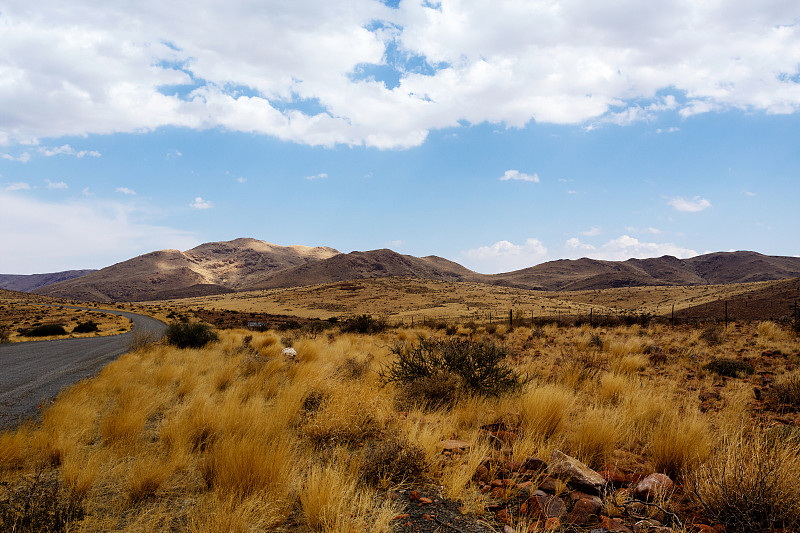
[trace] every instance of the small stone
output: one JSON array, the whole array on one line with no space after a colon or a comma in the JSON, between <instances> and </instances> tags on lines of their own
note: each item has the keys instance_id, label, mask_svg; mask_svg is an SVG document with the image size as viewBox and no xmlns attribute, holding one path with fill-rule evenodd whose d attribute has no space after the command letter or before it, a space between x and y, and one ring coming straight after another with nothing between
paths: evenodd
<instances>
[{"instance_id":1,"label":"small stone","mask_svg":"<svg viewBox=\"0 0 800 533\"><path fill-rule=\"evenodd\" d=\"M563 453L558 450L553 450L551 457L548 472L551 476L562 476L570 479L575 484L593 491L597 492L606 485L606 480L596 472L578 460Z\"/></svg>"},{"instance_id":2,"label":"small stone","mask_svg":"<svg viewBox=\"0 0 800 533\"><path fill-rule=\"evenodd\" d=\"M563 517L567 515L566 509L566 505L562 499L556 496L550 495L540 490L533 492L527 501L527 515L534 517L546 518L559 517Z\"/></svg>"},{"instance_id":3,"label":"small stone","mask_svg":"<svg viewBox=\"0 0 800 533\"><path fill-rule=\"evenodd\" d=\"M634 533L626 526L621 518L610 518L605 516L601 516L600 523L601 526L609 531L618 531L626 533Z\"/></svg>"},{"instance_id":4,"label":"small stone","mask_svg":"<svg viewBox=\"0 0 800 533\"><path fill-rule=\"evenodd\" d=\"M670 478L664 474L659 473L655 473L648 476L638 483L635 490L636 496L643 499L650 500L668 495L673 490L674 484Z\"/></svg>"},{"instance_id":5,"label":"small stone","mask_svg":"<svg viewBox=\"0 0 800 533\"><path fill-rule=\"evenodd\" d=\"M409 494L409 499L412 500L418 500L420 499L420 495L419 491L415 490L412 490Z\"/></svg>"},{"instance_id":6,"label":"small stone","mask_svg":"<svg viewBox=\"0 0 800 533\"><path fill-rule=\"evenodd\" d=\"M548 492L557 492L564 486L563 482L554 477L548 476L539 484L539 489Z\"/></svg>"},{"instance_id":7,"label":"small stone","mask_svg":"<svg viewBox=\"0 0 800 533\"><path fill-rule=\"evenodd\" d=\"M281 355L290 359L294 359L297 355L297 351L294 348L290 347L286 347L288 348L283 348L281 351Z\"/></svg>"},{"instance_id":8,"label":"small stone","mask_svg":"<svg viewBox=\"0 0 800 533\"><path fill-rule=\"evenodd\" d=\"M430 498L426 497L420 497L419 499L420 505L427 504L432 504L433 502L434 501Z\"/></svg>"},{"instance_id":9,"label":"small stone","mask_svg":"<svg viewBox=\"0 0 800 533\"><path fill-rule=\"evenodd\" d=\"M502 487L495 487L491 489L491 497L497 499L502 499L505 497L506 493L506 489Z\"/></svg>"},{"instance_id":10,"label":"small stone","mask_svg":"<svg viewBox=\"0 0 800 533\"><path fill-rule=\"evenodd\" d=\"M511 472L520 472L522 469L523 463L519 461L510 460L506 462L505 468Z\"/></svg>"},{"instance_id":11,"label":"small stone","mask_svg":"<svg viewBox=\"0 0 800 533\"><path fill-rule=\"evenodd\" d=\"M543 471L547 469L547 463L543 460L539 458L535 457L530 457L525 460L522 467L524 471L535 471L533 472Z\"/></svg>"},{"instance_id":12,"label":"small stone","mask_svg":"<svg viewBox=\"0 0 800 533\"><path fill-rule=\"evenodd\" d=\"M392 521L401 520L405 519L410 517L410 514L406 513L402 513L404 514L399 514L392 518Z\"/></svg>"},{"instance_id":13,"label":"small stone","mask_svg":"<svg viewBox=\"0 0 800 533\"><path fill-rule=\"evenodd\" d=\"M461 440L454 440L452 439L450 440L441 441L439 444L443 451L458 452L463 452L469 449L472 446L469 442Z\"/></svg>"}]
</instances>

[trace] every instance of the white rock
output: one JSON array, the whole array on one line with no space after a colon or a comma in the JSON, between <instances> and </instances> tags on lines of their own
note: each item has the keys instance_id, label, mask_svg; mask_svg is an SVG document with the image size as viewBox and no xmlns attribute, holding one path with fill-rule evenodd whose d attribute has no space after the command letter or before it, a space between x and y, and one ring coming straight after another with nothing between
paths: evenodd
<instances>
[{"instance_id":1,"label":"white rock","mask_svg":"<svg viewBox=\"0 0 800 533\"><path fill-rule=\"evenodd\" d=\"M292 359L294 359L297 355L297 353L295 349L290 347L288 347L281 350L281 354L286 357Z\"/></svg>"}]
</instances>

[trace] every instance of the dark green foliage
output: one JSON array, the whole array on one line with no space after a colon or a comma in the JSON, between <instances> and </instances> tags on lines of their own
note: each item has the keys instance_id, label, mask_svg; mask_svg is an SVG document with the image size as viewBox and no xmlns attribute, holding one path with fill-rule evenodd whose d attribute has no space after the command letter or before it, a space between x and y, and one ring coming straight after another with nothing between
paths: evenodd
<instances>
[{"instance_id":1,"label":"dark green foliage","mask_svg":"<svg viewBox=\"0 0 800 533\"><path fill-rule=\"evenodd\" d=\"M211 342L218 341L218 335L208 324L196 322L192 323L186 322L171 323L167 328L165 334L168 343L179 348L200 348Z\"/></svg>"},{"instance_id":2,"label":"dark green foliage","mask_svg":"<svg viewBox=\"0 0 800 533\"><path fill-rule=\"evenodd\" d=\"M351 333L372 334L381 332L386 329L386 324L382 320L374 318L367 314L363 314L346 320L342 323L340 328L342 332Z\"/></svg>"},{"instance_id":3,"label":"dark green foliage","mask_svg":"<svg viewBox=\"0 0 800 533\"><path fill-rule=\"evenodd\" d=\"M70 522L81 519L84 513L82 506L71 498L63 488L57 474L39 472L31 479L26 479L13 485L6 482L0 482L0 531L27 533L38 533L42 532L53 533L67 531Z\"/></svg>"},{"instance_id":4,"label":"dark green foliage","mask_svg":"<svg viewBox=\"0 0 800 533\"><path fill-rule=\"evenodd\" d=\"M736 378L741 374L749 375L754 372L754 367L750 362L742 360L723 358L712 358L712 361L703 366L704 369L721 376Z\"/></svg>"},{"instance_id":5,"label":"dark green foliage","mask_svg":"<svg viewBox=\"0 0 800 533\"><path fill-rule=\"evenodd\" d=\"M395 436L390 436L384 439L373 442L365 451L364 464L361 474L364 481L373 486L378 486L386 482L396 484L411 481L419 481L426 469L425 453L421 448Z\"/></svg>"},{"instance_id":6,"label":"dark green foliage","mask_svg":"<svg viewBox=\"0 0 800 533\"><path fill-rule=\"evenodd\" d=\"M72 333L86 333L99 331L98 324L90 320L88 321L79 323L73 328Z\"/></svg>"},{"instance_id":7,"label":"dark green foliage","mask_svg":"<svg viewBox=\"0 0 800 533\"><path fill-rule=\"evenodd\" d=\"M58 335L67 335L68 333L61 324L45 324L43 325L39 325L25 330L21 330L20 333L25 336L32 337L57 336Z\"/></svg>"},{"instance_id":8,"label":"dark green foliage","mask_svg":"<svg viewBox=\"0 0 800 533\"><path fill-rule=\"evenodd\" d=\"M407 385L424 383L432 387L439 384L447 389L453 386L468 392L489 396L496 396L519 387L527 381L505 363L506 349L491 342L479 342L452 338L443 340L431 339L423 339L411 344L397 344L392 349L392 353L396 355L396 360L381 372L382 379L386 382L394 382Z\"/></svg>"}]
</instances>

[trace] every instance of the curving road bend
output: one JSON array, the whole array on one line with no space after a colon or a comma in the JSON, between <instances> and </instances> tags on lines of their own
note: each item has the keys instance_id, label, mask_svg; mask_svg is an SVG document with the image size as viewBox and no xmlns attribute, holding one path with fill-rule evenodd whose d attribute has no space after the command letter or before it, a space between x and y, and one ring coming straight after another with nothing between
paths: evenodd
<instances>
[{"instance_id":1,"label":"curving road bend","mask_svg":"<svg viewBox=\"0 0 800 533\"><path fill-rule=\"evenodd\" d=\"M4 344L0 344L0 430L14 427L19 421L39 417L39 405L56 397L62 388L93 375L109 363L127 351L133 331L161 336L166 326L162 321L146 316L122 311L102 310L104 312L121 315L133 321L133 330L122 335Z\"/></svg>"}]
</instances>

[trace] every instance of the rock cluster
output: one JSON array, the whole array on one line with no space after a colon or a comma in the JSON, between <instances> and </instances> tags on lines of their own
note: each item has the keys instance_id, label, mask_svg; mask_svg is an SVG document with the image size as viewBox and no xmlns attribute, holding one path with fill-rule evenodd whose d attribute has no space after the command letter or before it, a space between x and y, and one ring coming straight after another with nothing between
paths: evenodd
<instances>
[{"instance_id":1,"label":"rock cluster","mask_svg":"<svg viewBox=\"0 0 800 533\"><path fill-rule=\"evenodd\" d=\"M505 526L503 532L515 531L510 525L523 517L532 521L529 531L557 530L569 524L584 527L595 533L618 531L632 533L668 533L674 530L665 525L671 519L659 505L651 503L662 501L670 496L674 487L672 480L664 474L656 473L646 477L625 475L609 465L599 473L574 458L555 449L548 461L533 457L523 462L486 457L477 468L473 478L480 491L490 496L489 510L494 513L497 522ZM602 497L611 497L616 505L604 507Z\"/></svg>"}]
</instances>

